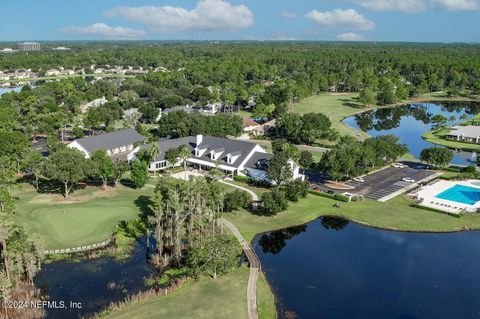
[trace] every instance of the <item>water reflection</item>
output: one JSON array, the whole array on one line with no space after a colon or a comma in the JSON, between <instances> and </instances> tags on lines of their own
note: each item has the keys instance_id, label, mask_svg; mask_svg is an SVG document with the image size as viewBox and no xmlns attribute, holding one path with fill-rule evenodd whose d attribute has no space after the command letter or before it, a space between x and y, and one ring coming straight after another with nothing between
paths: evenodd
<instances>
[{"instance_id":1,"label":"water reflection","mask_svg":"<svg viewBox=\"0 0 480 319\"><path fill-rule=\"evenodd\" d=\"M277 296L280 318L314 319L318 318L341 319L434 318L438 319L463 318L479 318L480 304L477 294L480 283L480 274L477 269L480 262L480 232L469 232L446 234L400 233L368 228L336 218L324 217L310 223L304 228L285 229L256 237L253 243L269 282Z\"/></svg>"},{"instance_id":2,"label":"water reflection","mask_svg":"<svg viewBox=\"0 0 480 319\"><path fill-rule=\"evenodd\" d=\"M425 132L432 130L432 118L436 115L444 115L448 120L448 125L452 125L474 117L476 114L480 113L480 103L476 102L443 102L441 103L424 103L414 104L390 108L377 109L359 114L344 120L344 123L368 133L373 136L389 134L393 134L399 137L402 143L407 144L411 154L418 157L422 149L433 146L421 138ZM453 164L471 165L472 153L460 151L456 153L452 162Z\"/></svg>"},{"instance_id":3,"label":"water reflection","mask_svg":"<svg viewBox=\"0 0 480 319\"><path fill-rule=\"evenodd\" d=\"M131 255L127 260L119 261L111 257L103 257L91 260L83 260L79 262L71 262L63 261L44 265L42 271L36 276L35 283L50 300L64 301L68 304L72 302L82 303L82 309L50 309L47 313L47 318L80 318L102 310L110 303L120 301L129 295L148 290L143 280L157 272L147 260L147 246L145 238L139 238Z\"/></svg>"}]
</instances>

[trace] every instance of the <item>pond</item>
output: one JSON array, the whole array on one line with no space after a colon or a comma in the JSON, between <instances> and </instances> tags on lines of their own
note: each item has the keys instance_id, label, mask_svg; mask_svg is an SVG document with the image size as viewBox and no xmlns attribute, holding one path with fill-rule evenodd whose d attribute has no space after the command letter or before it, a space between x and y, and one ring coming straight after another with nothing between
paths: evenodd
<instances>
[{"instance_id":1,"label":"pond","mask_svg":"<svg viewBox=\"0 0 480 319\"><path fill-rule=\"evenodd\" d=\"M411 154L418 158L422 149L434 146L432 144L422 139L422 135L432 129L431 117L440 114L448 118L455 117L447 123L450 125L464 121L461 118L464 114L466 118L470 119L480 112L480 103L476 102L437 102L435 103L425 103L415 104L391 108L378 109L362 113L346 119L342 122L365 132L372 136L391 134L398 136L402 142L408 145ZM472 165L476 157L470 152L460 151L455 153L452 163L462 165Z\"/></svg>"},{"instance_id":2,"label":"pond","mask_svg":"<svg viewBox=\"0 0 480 319\"><path fill-rule=\"evenodd\" d=\"M35 278L35 285L42 290L43 294L49 296L48 300L57 301L64 301L67 305L71 302L81 303L83 309L60 309L47 311L47 318L79 318L99 311L106 307L109 303L121 301L127 296L149 289L145 286L144 279L155 273L155 269L147 262L147 246L145 238L139 238L136 243L132 254L128 260L119 261L111 257L102 257L95 259L76 262L62 261L44 265Z\"/></svg>"},{"instance_id":3,"label":"pond","mask_svg":"<svg viewBox=\"0 0 480 319\"><path fill-rule=\"evenodd\" d=\"M305 225L259 235L254 240L254 248L260 259L267 278L277 296L280 318L315 319L319 318L340 319L368 319L480 318L480 300L477 295L480 288L480 232L467 232L446 234L402 233L386 231L364 227L338 218L324 217Z\"/></svg>"}]
</instances>

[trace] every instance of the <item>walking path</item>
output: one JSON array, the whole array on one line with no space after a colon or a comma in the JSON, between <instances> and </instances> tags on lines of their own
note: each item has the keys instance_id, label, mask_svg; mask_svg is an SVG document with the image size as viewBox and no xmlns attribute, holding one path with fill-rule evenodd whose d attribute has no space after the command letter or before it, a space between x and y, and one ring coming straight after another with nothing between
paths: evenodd
<instances>
[{"instance_id":1,"label":"walking path","mask_svg":"<svg viewBox=\"0 0 480 319\"><path fill-rule=\"evenodd\" d=\"M256 193L251 190L241 186L234 184L226 182L227 181L220 180L221 183L228 185L241 190L245 191L251 195L253 201L258 201L259 199Z\"/></svg>"},{"instance_id":2,"label":"walking path","mask_svg":"<svg viewBox=\"0 0 480 319\"><path fill-rule=\"evenodd\" d=\"M250 272L247 289L247 301L248 319L258 319L258 313L256 297L256 286L261 265L259 260L255 252L252 247L248 244L239 231L232 223L225 219L221 217L221 222L231 231L240 243L245 254L249 262L250 268Z\"/></svg>"}]
</instances>

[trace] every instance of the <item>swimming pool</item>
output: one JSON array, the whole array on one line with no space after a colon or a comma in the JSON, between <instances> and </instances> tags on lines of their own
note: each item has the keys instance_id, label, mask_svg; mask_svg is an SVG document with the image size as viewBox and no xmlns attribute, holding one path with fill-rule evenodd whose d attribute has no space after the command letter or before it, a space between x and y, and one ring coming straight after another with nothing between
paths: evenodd
<instances>
[{"instance_id":1,"label":"swimming pool","mask_svg":"<svg viewBox=\"0 0 480 319\"><path fill-rule=\"evenodd\" d=\"M455 185L435 196L435 198L443 199L460 203L469 205L473 205L479 201L480 201L480 189L461 185Z\"/></svg>"}]
</instances>

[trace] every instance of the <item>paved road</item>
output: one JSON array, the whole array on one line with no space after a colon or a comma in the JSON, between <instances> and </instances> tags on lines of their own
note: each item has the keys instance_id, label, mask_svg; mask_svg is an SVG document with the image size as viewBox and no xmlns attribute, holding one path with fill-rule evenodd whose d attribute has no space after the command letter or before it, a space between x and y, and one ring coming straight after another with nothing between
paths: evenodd
<instances>
[{"instance_id":1,"label":"paved road","mask_svg":"<svg viewBox=\"0 0 480 319\"><path fill-rule=\"evenodd\" d=\"M233 224L222 217L221 222L230 230L240 243L244 252L247 257L249 261L250 271L247 289L247 303L248 319L258 319L258 311L256 299L256 286L260 269L261 267L260 262L257 256L252 247L248 244L239 231Z\"/></svg>"},{"instance_id":2,"label":"paved road","mask_svg":"<svg viewBox=\"0 0 480 319\"><path fill-rule=\"evenodd\" d=\"M229 183L223 180L220 180L221 183L225 184L230 186L244 191L250 194L252 198L253 201L258 201L259 199L256 193L252 191L249 189L239 186L235 184Z\"/></svg>"}]
</instances>

